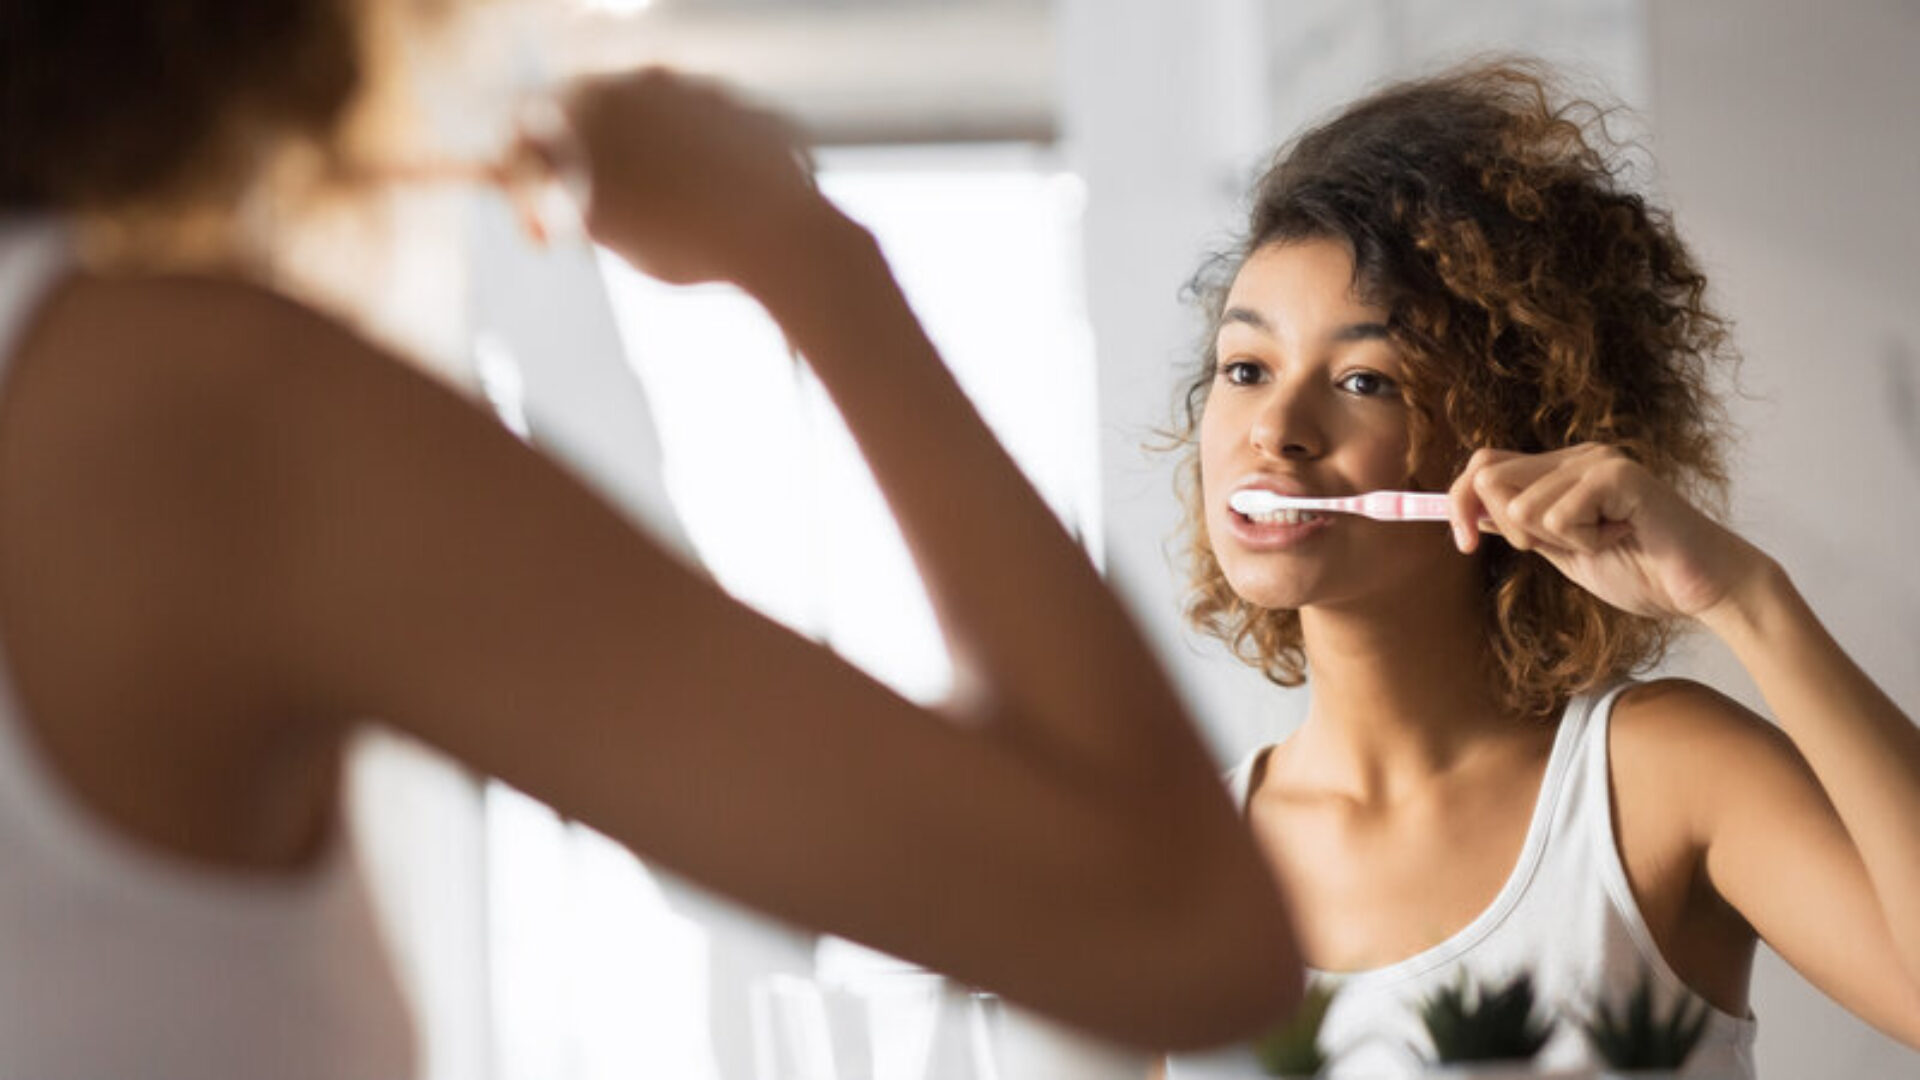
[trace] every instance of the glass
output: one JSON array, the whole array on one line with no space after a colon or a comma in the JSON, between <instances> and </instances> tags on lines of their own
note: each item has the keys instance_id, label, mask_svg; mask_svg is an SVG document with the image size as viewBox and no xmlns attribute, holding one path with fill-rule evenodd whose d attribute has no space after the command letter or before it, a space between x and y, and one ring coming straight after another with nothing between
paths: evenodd
<instances>
[{"instance_id":1,"label":"glass","mask_svg":"<svg viewBox=\"0 0 1920 1080\"><path fill-rule=\"evenodd\" d=\"M998 999L960 988L929 972L900 972L868 977L838 985L790 975L772 975L755 982L750 998L755 1046L755 1080L1001 1080Z\"/></svg>"}]
</instances>

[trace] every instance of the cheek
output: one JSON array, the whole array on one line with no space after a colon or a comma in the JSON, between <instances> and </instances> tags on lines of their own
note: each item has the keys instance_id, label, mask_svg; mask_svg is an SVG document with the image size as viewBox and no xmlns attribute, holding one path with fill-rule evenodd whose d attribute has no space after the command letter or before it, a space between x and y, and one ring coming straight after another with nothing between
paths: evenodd
<instances>
[{"instance_id":1,"label":"cheek","mask_svg":"<svg viewBox=\"0 0 1920 1080\"><path fill-rule=\"evenodd\" d=\"M1379 431L1362 446L1357 446L1352 467L1355 474L1369 477L1373 482L1365 486L1380 488L1387 487L1400 488L1420 486L1410 462L1409 448L1411 444L1404 432Z\"/></svg>"},{"instance_id":2,"label":"cheek","mask_svg":"<svg viewBox=\"0 0 1920 1080\"><path fill-rule=\"evenodd\" d=\"M1201 484L1203 493L1210 492L1214 485L1228 481L1230 477L1232 443L1228 422L1222 411L1210 408L1203 412L1197 432Z\"/></svg>"}]
</instances>

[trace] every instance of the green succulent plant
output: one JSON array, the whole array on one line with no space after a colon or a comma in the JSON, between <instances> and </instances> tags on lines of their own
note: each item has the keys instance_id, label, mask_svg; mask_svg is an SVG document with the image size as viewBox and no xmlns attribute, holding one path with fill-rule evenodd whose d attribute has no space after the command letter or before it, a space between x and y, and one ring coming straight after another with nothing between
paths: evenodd
<instances>
[{"instance_id":1,"label":"green succulent plant","mask_svg":"<svg viewBox=\"0 0 1920 1080\"><path fill-rule=\"evenodd\" d=\"M1309 1077L1318 1075L1330 1061L1318 1039L1329 1007L1339 991L1336 983L1317 980L1309 984L1299 1007L1289 1019L1271 1029L1255 1042L1254 1051L1264 1071L1270 1076Z\"/></svg>"},{"instance_id":2,"label":"green succulent plant","mask_svg":"<svg viewBox=\"0 0 1920 1080\"><path fill-rule=\"evenodd\" d=\"M1664 1011L1657 1007L1652 975L1644 967L1636 984L1622 1002L1599 1001L1581 1025L1596 1053L1613 1069L1676 1069L1682 1066L1703 1035L1710 1016L1707 1004L1696 997L1682 996Z\"/></svg>"},{"instance_id":3,"label":"green succulent plant","mask_svg":"<svg viewBox=\"0 0 1920 1080\"><path fill-rule=\"evenodd\" d=\"M1418 1012L1434 1047L1438 1063L1531 1060L1553 1033L1549 1022L1535 1014L1535 993L1531 973L1521 972L1502 984L1472 983L1464 972L1457 984L1439 989L1422 1002Z\"/></svg>"}]
</instances>

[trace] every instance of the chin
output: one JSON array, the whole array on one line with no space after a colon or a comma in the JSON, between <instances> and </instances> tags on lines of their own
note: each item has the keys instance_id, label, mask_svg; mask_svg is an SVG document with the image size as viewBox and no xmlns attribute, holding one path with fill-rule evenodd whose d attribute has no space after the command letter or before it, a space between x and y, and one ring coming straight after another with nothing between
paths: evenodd
<instances>
[{"instance_id":1,"label":"chin","mask_svg":"<svg viewBox=\"0 0 1920 1080\"><path fill-rule=\"evenodd\" d=\"M1240 574L1225 572L1226 579L1236 596L1248 603L1267 610L1291 610L1310 604L1314 590L1296 577L1276 574Z\"/></svg>"}]
</instances>

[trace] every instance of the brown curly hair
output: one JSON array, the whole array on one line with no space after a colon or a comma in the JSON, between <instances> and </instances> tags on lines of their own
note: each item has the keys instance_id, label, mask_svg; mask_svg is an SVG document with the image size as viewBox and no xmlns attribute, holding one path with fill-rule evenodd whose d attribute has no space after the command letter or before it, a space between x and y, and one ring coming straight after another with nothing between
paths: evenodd
<instances>
[{"instance_id":1,"label":"brown curly hair","mask_svg":"<svg viewBox=\"0 0 1920 1080\"><path fill-rule=\"evenodd\" d=\"M231 198L257 165L261 140L268 135L328 140L361 80L361 45L358 34L361 0L157 0L132 4L110 0L62 0L56 3L9 3L0 8L0 75L5 91L0 111L0 208L83 211L189 197Z\"/></svg>"},{"instance_id":2,"label":"brown curly hair","mask_svg":"<svg viewBox=\"0 0 1920 1080\"><path fill-rule=\"evenodd\" d=\"M353 202L379 174L379 162L417 127L401 68L412 43L479 0L63 0L0 6L0 212L54 212L87 221L93 239L160 248L238 243L263 214L280 220Z\"/></svg>"},{"instance_id":3,"label":"brown curly hair","mask_svg":"<svg viewBox=\"0 0 1920 1080\"><path fill-rule=\"evenodd\" d=\"M1249 255L1271 243L1318 238L1340 239L1353 254L1355 292L1389 310L1388 329L1404 359L1413 451L1408 474L1437 454L1455 473L1475 447L1542 453L1584 442L1610 443L1712 511L1725 506L1724 415L1709 387L1719 361L1731 361L1726 322L1703 301L1707 282L1664 212L1630 189L1621 146L1606 131L1607 110L1562 93L1552 71L1535 62L1502 58L1390 86L1351 105L1283 148L1256 187L1243 243L1205 267L1190 286L1216 328L1234 274ZM1571 694L1657 662L1671 641L1673 624L1620 612L1562 577L1545 559L1490 538L1483 561L1491 656L1503 704L1518 715L1550 715ZM1301 685L1308 672L1298 611L1260 609L1235 594L1215 559L1201 509L1196 431L1217 366L1210 333L1200 367L1187 384L1179 439L1190 578L1189 620L1281 685Z\"/></svg>"}]
</instances>

